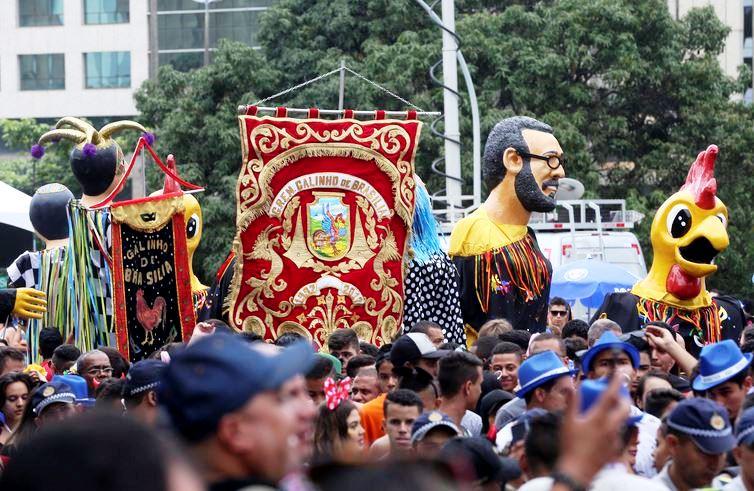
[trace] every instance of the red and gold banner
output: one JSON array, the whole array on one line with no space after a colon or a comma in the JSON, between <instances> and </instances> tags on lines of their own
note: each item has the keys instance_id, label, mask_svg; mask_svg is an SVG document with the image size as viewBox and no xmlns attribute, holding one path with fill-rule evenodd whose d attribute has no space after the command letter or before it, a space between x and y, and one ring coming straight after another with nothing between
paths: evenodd
<instances>
[{"instance_id":1,"label":"red and gold banner","mask_svg":"<svg viewBox=\"0 0 754 491\"><path fill-rule=\"evenodd\" d=\"M238 328L255 332L270 340L290 331L301 333L322 347L331 332L339 328L354 328L361 338L378 345L390 341L402 323L404 256L413 219L414 195L413 164L421 126L417 120L387 120L359 121L351 119L332 120L273 117L240 116L243 163L237 186L237 235L233 245L237 259L229 301L229 320Z\"/></svg>"}]
</instances>

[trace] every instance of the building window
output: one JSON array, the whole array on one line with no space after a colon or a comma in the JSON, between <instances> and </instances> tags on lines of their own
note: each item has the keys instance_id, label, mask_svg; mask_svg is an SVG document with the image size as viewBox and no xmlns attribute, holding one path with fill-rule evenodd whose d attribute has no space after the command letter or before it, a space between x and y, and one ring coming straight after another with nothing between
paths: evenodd
<instances>
[{"instance_id":1,"label":"building window","mask_svg":"<svg viewBox=\"0 0 754 491\"><path fill-rule=\"evenodd\" d=\"M20 27L36 26L63 25L63 0L18 0L19 22Z\"/></svg>"},{"instance_id":2,"label":"building window","mask_svg":"<svg viewBox=\"0 0 754 491\"><path fill-rule=\"evenodd\" d=\"M104 24L129 23L129 0L84 0L84 7L85 11L84 16L85 24Z\"/></svg>"},{"instance_id":3,"label":"building window","mask_svg":"<svg viewBox=\"0 0 754 491\"><path fill-rule=\"evenodd\" d=\"M20 81L20 90L56 90L65 89L65 81L64 54L43 54L41 55L19 55Z\"/></svg>"},{"instance_id":4,"label":"building window","mask_svg":"<svg viewBox=\"0 0 754 491\"><path fill-rule=\"evenodd\" d=\"M242 11L240 12L222 12L214 13L210 18L210 40L212 47L216 47L220 39L227 39L241 42L250 46L257 46L256 36L259 30L259 19L263 11Z\"/></svg>"},{"instance_id":5,"label":"building window","mask_svg":"<svg viewBox=\"0 0 754 491\"><path fill-rule=\"evenodd\" d=\"M86 89L113 88L127 88L131 86L130 65L130 52L96 52L96 53L84 53L86 78L85 85Z\"/></svg>"},{"instance_id":6,"label":"building window","mask_svg":"<svg viewBox=\"0 0 754 491\"><path fill-rule=\"evenodd\" d=\"M188 52L166 53L159 53L159 64L164 65L168 64L173 66L173 68L179 71L188 71L193 69L200 68L203 64L203 51L198 52Z\"/></svg>"},{"instance_id":7,"label":"building window","mask_svg":"<svg viewBox=\"0 0 754 491\"><path fill-rule=\"evenodd\" d=\"M158 0L158 11L162 12L167 11L190 10L199 10L205 8L201 0L193 1L195 0Z\"/></svg>"},{"instance_id":8,"label":"building window","mask_svg":"<svg viewBox=\"0 0 754 491\"><path fill-rule=\"evenodd\" d=\"M193 49L202 49L204 44L204 14L178 14L174 15L162 15L158 16L158 32L159 46L160 50Z\"/></svg>"}]
</instances>

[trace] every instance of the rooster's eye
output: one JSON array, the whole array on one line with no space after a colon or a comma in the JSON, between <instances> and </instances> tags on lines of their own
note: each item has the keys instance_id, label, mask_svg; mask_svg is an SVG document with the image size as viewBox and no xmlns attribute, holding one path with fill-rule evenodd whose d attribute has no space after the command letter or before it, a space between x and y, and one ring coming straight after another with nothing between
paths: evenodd
<instances>
[{"instance_id":1,"label":"rooster's eye","mask_svg":"<svg viewBox=\"0 0 754 491\"><path fill-rule=\"evenodd\" d=\"M727 227L727 223L728 223L726 216L722 213L720 213L716 215L718 218L722 223L724 227Z\"/></svg>"},{"instance_id":2,"label":"rooster's eye","mask_svg":"<svg viewBox=\"0 0 754 491\"><path fill-rule=\"evenodd\" d=\"M198 216L194 213L189 219L186 225L186 235L188 239L192 239L197 233L198 223Z\"/></svg>"},{"instance_id":3,"label":"rooster's eye","mask_svg":"<svg viewBox=\"0 0 754 491\"><path fill-rule=\"evenodd\" d=\"M690 211L686 205L679 204L673 207L668 215L667 222L668 230L673 238L679 238L685 235L690 230L692 223L692 217Z\"/></svg>"}]
</instances>

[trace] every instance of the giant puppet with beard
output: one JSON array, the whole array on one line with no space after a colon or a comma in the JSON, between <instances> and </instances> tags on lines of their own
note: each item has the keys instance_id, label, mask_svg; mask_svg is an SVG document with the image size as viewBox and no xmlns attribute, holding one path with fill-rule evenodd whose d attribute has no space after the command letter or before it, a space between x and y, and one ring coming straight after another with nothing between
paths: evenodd
<instances>
[{"instance_id":1,"label":"giant puppet with beard","mask_svg":"<svg viewBox=\"0 0 754 491\"><path fill-rule=\"evenodd\" d=\"M547 212L553 210L556 204L554 197L558 187L558 180L565 176L562 160L563 152L550 126L532 118L516 116L502 120L491 131L485 146L483 168L483 178L490 193L484 204L472 214L459 222L453 230L449 252L460 275L461 302L464 321L468 327L477 330L488 320L498 318L508 319L517 328L539 333L545 329L551 276L551 264L540 252L534 232L527 226L532 212Z\"/></svg>"}]
</instances>

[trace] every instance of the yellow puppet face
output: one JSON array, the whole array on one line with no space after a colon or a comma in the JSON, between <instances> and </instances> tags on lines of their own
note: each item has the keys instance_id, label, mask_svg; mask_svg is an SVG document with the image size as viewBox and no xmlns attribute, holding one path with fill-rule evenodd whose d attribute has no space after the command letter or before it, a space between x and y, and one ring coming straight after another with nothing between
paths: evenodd
<instances>
[{"instance_id":1,"label":"yellow puppet face","mask_svg":"<svg viewBox=\"0 0 754 491\"><path fill-rule=\"evenodd\" d=\"M186 226L187 247L190 263L194 254L198 247L201 239L203 228L202 212L198 200L193 196L189 194L183 194L184 208L184 215Z\"/></svg>"},{"instance_id":2,"label":"yellow puppet face","mask_svg":"<svg viewBox=\"0 0 754 491\"><path fill-rule=\"evenodd\" d=\"M688 190L681 190L666 200L657 211L652 224L651 238L654 254L654 266L670 268L675 263L687 274L696 278L701 278L716 272L717 266L712 263L716 255L724 251L730 244L727 230L728 214L727 209L721 200L715 197L715 206L709 209L700 208L695 202L694 197Z\"/></svg>"}]
</instances>

